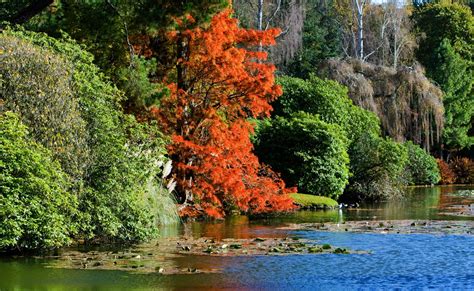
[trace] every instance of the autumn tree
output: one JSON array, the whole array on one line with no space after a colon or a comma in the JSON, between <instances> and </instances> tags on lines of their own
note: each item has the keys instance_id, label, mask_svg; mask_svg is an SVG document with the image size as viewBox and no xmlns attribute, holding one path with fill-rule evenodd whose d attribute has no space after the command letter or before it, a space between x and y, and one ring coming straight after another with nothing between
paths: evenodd
<instances>
[{"instance_id":1,"label":"autumn tree","mask_svg":"<svg viewBox=\"0 0 474 291\"><path fill-rule=\"evenodd\" d=\"M213 17L207 28L186 28L195 20L190 16L177 20L179 28L168 36L174 41L179 41L177 52L178 57L175 73L176 82L168 84L170 94L161 100L161 107L151 109L155 116L161 120L165 131L172 135L172 143L169 147L169 153L174 162L173 175L177 182L177 191L181 215L186 216L204 215L214 217L223 217L226 211L235 210L252 213L292 209L292 202L288 197L283 181L267 167L261 165L252 151L252 145L249 136L253 128L247 117L268 116L271 109L269 102L281 95L281 88L274 83L274 66L265 62L266 52L258 52L259 45L271 45L279 31L273 28L263 31L240 29L236 19L231 18L232 10L224 10Z\"/></svg>"}]
</instances>

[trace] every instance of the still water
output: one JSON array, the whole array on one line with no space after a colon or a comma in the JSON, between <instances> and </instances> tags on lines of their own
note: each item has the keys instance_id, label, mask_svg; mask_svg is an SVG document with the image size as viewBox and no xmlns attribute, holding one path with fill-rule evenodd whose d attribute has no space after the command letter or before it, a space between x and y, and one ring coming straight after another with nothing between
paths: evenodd
<instances>
[{"instance_id":1,"label":"still water","mask_svg":"<svg viewBox=\"0 0 474 291\"><path fill-rule=\"evenodd\" d=\"M179 289L201 288L206 289L248 289L279 290L300 289L308 290L385 289L389 288L420 289L432 288L474 290L474 235L390 234L305 231L292 231L278 228L288 223L309 222L339 222L355 220L394 220L417 219L468 221L472 223L474 216L469 211L474 204L474 187L431 187L410 189L405 200L393 202L365 205L353 210L348 209L316 212L304 211L281 217L259 220L250 220L245 216L233 217L223 222L205 223L193 223L163 230L163 236L172 236L185 234L197 237L204 236L218 239L287 236L296 236L357 250L370 250L371 254L337 255L338 254L238 257L185 256L173 258L173 265L202 269L212 267L222 271L218 273L208 274L162 275L158 273L142 274L136 272L50 268L51 260L28 258L0 259L0 290L136 290ZM458 205L465 205L461 211Z\"/></svg>"}]
</instances>

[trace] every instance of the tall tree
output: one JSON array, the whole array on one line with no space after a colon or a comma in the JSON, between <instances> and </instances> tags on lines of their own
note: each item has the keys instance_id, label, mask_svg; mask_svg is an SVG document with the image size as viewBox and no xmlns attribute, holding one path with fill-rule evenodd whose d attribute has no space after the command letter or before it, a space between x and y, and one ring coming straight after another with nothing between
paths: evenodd
<instances>
[{"instance_id":1,"label":"tall tree","mask_svg":"<svg viewBox=\"0 0 474 291\"><path fill-rule=\"evenodd\" d=\"M441 3L430 3L422 6L415 10L414 18L418 32L422 37L417 54L420 61L426 68L427 75L439 84L445 94L444 100L446 111L445 110L446 125L443 137L446 149L450 151L467 148L474 144L474 137L471 131L474 114L474 92L473 88L474 74L474 17L469 7L454 3L439 2Z\"/></svg>"},{"instance_id":2,"label":"tall tree","mask_svg":"<svg viewBox=\"0 0 474 291\"><path fill-rule=\"evenodd\" d=\"M335 0L335 6L338 13L338 20L343 31L343 48L344 52L347 57L353 57L363 61L365 60L364 41L364 28L366 9L368 4L369 4L367 0Z\"/></svg>"},{"instance_id":3,"label":"tall tree","mask_svg":"<svg viewBox=\"0 0 474 291\"><path fill-rule=\"evenodd\" d=\"M432 71L432 76L440 85L445 95L443 101L445 108L445 123L444 140L448 150L452 151L467 148L474 144L474 136L470 135L469 132L472 126L472 122L474 115L474 93L473 89L474 79L472 67L456 52L446 38L435 52L436 60L439 65L433 73Z\"/></svg>"},{"instance_id":4,"label":"tall tree","mask_svg":"<svg viewBox=\"0 0 474 291\"><path fill-rule=\"evenodd\" d=\"M336 13L333 1L308 0L305 9L305 16L303 32L303 41L302 46L298 54L292 61L287 71L291 75L299 77L307 78L310 73L314 72L321 62L330 58L338 57L342 55L341 30L336 19Z\"/></svg>"},{"instance_id":5,"label":"tall tree","mask_svg":"<svg viewBox=\"0 0 474 291\"><path fill-rule=\"evenodd\" d=\"M412 22L410 18L410 8L399 0L386 0L381 3L367 6L365 33L366 60L373 64L385 66L392 66L395 70L400 65L406 64L412 66L414 59L414 50L416 46L415 36L411 33L412 27Z\"/></svg>"},{"instance_id":6,"label":"tall tree","mask_svg":"<svg viewBox=\"0 0 474 291\"><path fill-rule=\"evenodd\" d=\"M439 65L436 54L430 53L435 51L441 44L445 38L449 41L456 53L469 62L473 62L474 50L474 18L472 13L468 7L459 4L455 4L440 2L442 3L431 3L414 10L413 18L416 22L416 27L420 37L419 49L417 51L417 56L419 60L427 69L427 73L431 78L431 73L434 72Z\"/></svg>"},{"instance_id":7,"label":"tall tree","mask_svg":"<svg viewBox=\"0 0 474 291\"><path fill-rule=\"evenodd\" d=\"M235 10L235 14L243 27L261 30L266 30L272 27L277 27L281 28L281 32L277 37L277 42L275 46L265 48L269 53L269 59L278 66L282 70L297 53L302 45L302 34L304 18L304 11L306 0L233 0L233 7Z\"/></svg>"},{"instance_id":8,"label":"tall tree","mask_svg":"<svg viewBox=\"0 0 474 291\"><path fill-rule=\"evenodd\" d=\"M194 21L191 16L178 20L181 29L170 33L171 39L184 41L186 47L184 55L178 54L176 70L181 71L176 82L169 84L170 95L162 100L160 108L152 110L162 122L165 131L171 134L173 142L168 149L174 163L174 176L177 181L177 188L181 214L187 216L203 214L213 217L222 217L226 211L233 209L256 213L272 210L284 210L292 208L291 200L287 197L283 181L267 168L260 165L257 158L252 152L252 146L249 136L253 129L252 125L247 121L248 117L268 116L271 108L268 102L278 97L281 93L281 88L274 83L274 66L264 62L267 53L258 51L258 46L274 44L274 38L280 31L273 29L263 31L239 29L236 19L231 18L232 10L226 10L213 17L209 27L188 29L188 25L192 25Z\"/></svg>"},{"instance_id":9,"label":"tall tree","mask_svg":"<svg viewBox=\"0 0 474 291\"><path fill-rule=\"evenodd\" d=\"M229 0L190 0L184 1L162 0L139 0L135 1L121 0L91 0L87 1L65 0L56 0L53 5L45 5L53 0L18 0L22 5L9 4L5 9L0 10L10 11L12 22L19 17L14 15L31 15L33 10L38 15L32 19L28 18L24 22L29 30L42 31L57 37L63 30L79 42L86 45L95 56L97 64L101 66L109 75L113 75L118 68L131 64L134 51L135 40L141 39L137 36L147 37L152 42L158 37L163 29L168 29L173 23L173 18L182 16L187 13L193 13L197 25L207 22L214 13L229 5Z\"/></svg>"}]
</instances>

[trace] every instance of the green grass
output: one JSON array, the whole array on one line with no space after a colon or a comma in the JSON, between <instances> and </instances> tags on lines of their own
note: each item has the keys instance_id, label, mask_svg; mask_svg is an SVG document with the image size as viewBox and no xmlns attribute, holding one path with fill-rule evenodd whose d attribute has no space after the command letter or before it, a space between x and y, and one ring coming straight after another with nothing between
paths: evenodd
<instances>
[{"instance_id":1,"label":"green grass","mask_svg":"<svg viewBox=\"0 0 474 291\"><path fill-rule=\"evenodd\" d=\"M290 195L290 196L295 202L296 203L304 208L334 208L338 206L338 202L328 197L326 197L314 195L295 193L291 194Z\"/></svg>"}]
</instances>

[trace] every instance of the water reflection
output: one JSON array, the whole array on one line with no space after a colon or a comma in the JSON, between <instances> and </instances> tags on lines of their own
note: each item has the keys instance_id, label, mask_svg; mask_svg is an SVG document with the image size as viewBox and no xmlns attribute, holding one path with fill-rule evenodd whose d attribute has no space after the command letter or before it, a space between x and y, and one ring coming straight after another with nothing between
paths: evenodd
<instances>
[{"instance_id":1,"label":"water reflection","mask_svg":"<svg viewBox=\"0 0 474 291\"><path fill-rule=\"evenodd\" d=\"M313 232L285 230L278 228L288 222L328 222L341 223L345 221L373 219L387 220L403 219L474 220L474 216L457 216L455 205L474 205L473 187L456 187L423 187L407 189L407 196L405 200L363 205L357 209L341 209L321 211L301 211L292 214L250 221L247 216L234 216L224 221L210 222L194 222L166 227L161 230L161 237L166 238L184 235L196 237L211 237L215 239L290 236L297 236L315 239L321 242L353 249L373 250L373 255L323 255L319 256L303 255L276 257L266 256L233 258L229 257L185 256L172 258L171 263L176 266L201 269L212 268L223 269L223 274L202 274L165 276L155 273L147 275L120 271L75 270L44 268L48 260L34 259L0 259L0 290L23 289L50 290L122 290L139 289L144 290L194 288L217 289L223 288L240 289L306 289L317 286L323 289L367 288L371 289L435 287L439 288L474 289L474 240L473 236L451 235L393 235ZM464 190L471 192L458 192Z\"/></svg>"},{"instance_id":2,"label":"water reflection","mask_svg":"<svg viewBox=\"0 0 474 291\"><path fill-rule=\"evenodd\" d=\"M265 236L282 237L289 234L274 227L287 223L326 222L341 223L345 221L366 220L474 220L473 216L463 216L455 215L458 210L456 205L474 205L474 186L437 186L435 187L411 187L406 189L407 192L404 199L385 202L361 204L359 208L337 209L318 211L299 211L294 213L254 220L250 220L247 216L233 216L223 221L193 222L183 224L166 230L165 236L172 236L183 235L195 237L210 237L220 240L227 238L239 238L246 239L258 236ZM464 193L464 195L457 195L457 193Z\"/></svg>"}]
</instances>

